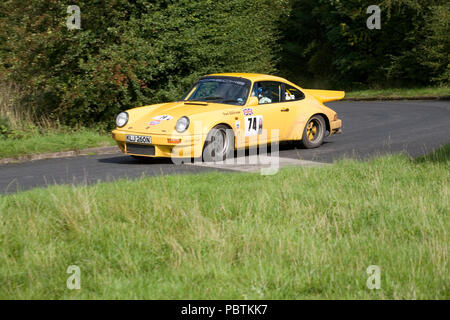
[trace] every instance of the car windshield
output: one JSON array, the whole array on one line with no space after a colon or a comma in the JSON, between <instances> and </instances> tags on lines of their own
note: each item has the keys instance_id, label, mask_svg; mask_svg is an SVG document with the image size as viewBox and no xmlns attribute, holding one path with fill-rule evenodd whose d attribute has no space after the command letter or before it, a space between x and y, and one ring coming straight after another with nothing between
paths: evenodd
<instances>
[{"instance_id":1,"label":"car windshield","mask_svg":"<svg viewBox=\"0 0 450 320\"><path fill-rule=\"evenodd\" d=\"M192 94L183 100L192 101L196 101L220 103L238 105L243 105L246 103L250 88L250 81L245 79L228 77L217 77L213 78L204 78L199 80L187 95Z\"/></svg>"}]
</instances>

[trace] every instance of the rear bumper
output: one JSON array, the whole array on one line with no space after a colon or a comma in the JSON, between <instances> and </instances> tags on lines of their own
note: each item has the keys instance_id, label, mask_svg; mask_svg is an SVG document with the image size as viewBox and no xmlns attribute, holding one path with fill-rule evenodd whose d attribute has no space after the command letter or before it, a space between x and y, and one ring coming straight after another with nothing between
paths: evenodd
<instances>
[{"instance_id":1,"label":"rear bumper","mask_svg":"<svg viewBox=\"0 0 450 320\"><path fill-rule=\"evenodd\" d=\"M337 134L343 133L342 132L342 120L338 120L340 119L330 122L330 135Z\"/></svg>"},{"instance_id":2,"label":"rear bumper","mask_svg":"<svg viewBox=\"0 0 450 320\"><path fill-rule=\"evenodd\" d=\"M112 137L117 143L123 153L130 155L149 157L183 158L190 157L199 157L202 155L204 139L202 135L195 136L187 135L186 136L180 135L145 134L133 132L124 131L116 129L112 131ZM154 147L154 152L152 151L152 155L146 154L146 151L142 151L142 154L130 152L127 147L126 136L128 134L137 135L150 136L152 140L152 144L149 148ZM140 144L141 148L145 148L146 145Z\"/></svg>"}]
</instances>

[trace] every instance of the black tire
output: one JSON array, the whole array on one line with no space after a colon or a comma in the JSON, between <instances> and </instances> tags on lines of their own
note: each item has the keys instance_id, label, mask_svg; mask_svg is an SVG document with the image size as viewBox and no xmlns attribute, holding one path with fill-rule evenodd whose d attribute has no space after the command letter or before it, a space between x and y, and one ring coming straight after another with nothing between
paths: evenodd
<instances>
[{"instance_id":1,"label":"black tire","mask_svg":"<svg viewBox=\"0 0 450 320\"><path fill-rule=\"evenodd\" d=\"M223 125L218 125L209 132L204 146L202 155L203 161L207 162L211 162L222 161L226 159L234 156L234 131L227 126Z\"/></svg>"},{"instance_id":2,"label":"black tire","mask_svg":"<svg viewBox=\"0 0 450 320\"><path fill-rule=\"evenodd\" d=\"M325 121L323 117L319 115L315 115L309 119L306 125L302 136L301 145L305 148L310 149L320 147L323 143L325 137L326 129L326 125Z\"/></svg>"}]
</instances>

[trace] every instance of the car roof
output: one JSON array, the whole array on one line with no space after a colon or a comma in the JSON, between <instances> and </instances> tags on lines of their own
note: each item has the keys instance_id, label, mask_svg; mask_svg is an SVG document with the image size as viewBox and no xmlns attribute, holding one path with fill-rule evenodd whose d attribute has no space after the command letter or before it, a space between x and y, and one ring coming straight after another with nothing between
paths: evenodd
<instances>
[{"instance_id":1,"label":"car roof","mask_svg":"<svg viewBox=\"0 0 450 320\"><path fill-rule=\"evenodd\" d=\"M206 76L214 76L233 77L244 78L253 81L253 82L258 81L280 81L289 83L290 82L285 79L280 77L263 74L251 73L220 73L216 74L211 74Z\"/></svg>"}]
</instances>

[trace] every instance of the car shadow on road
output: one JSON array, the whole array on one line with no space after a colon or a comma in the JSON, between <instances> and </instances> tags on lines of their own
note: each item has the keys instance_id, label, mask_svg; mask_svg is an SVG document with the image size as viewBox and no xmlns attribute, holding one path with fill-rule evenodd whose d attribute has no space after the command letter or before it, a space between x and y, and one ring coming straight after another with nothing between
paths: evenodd
<instances>
[{"instance_id":1,"label":"car shadow on road","mask_svg":"<svg viewBox=\"0 0 450 320\"><path fill-rule=\"evenodd\" d=\"M301 145L298 141L282 141L279 145L279 151L283 151L300 150L310 150L312 149L307 149ZM323 148L321 147L334 143L331 141L324 140L322 145L318 149Z\"/></svg>"},{"instance_id":2,"label":"car shadow on road","mask_svg":"<svg viewBox=\"0 0 450 320\"><path fill-rule=\"evenodd\" d=\"M157 158L145 157L137 158L130 156L124 155L98 159L100 163L114 164L135 165L147 165L151 164L155 165L160 164L175 164L171 158ZM308 150L300 146L299 142L293 141L284 141L278 144L278 148L279 152L285 151L300 150ZM180 164L185 163L185 164L194 163L197 159L186 158L184 159L177 159L176 164ZM269 156L272 151L272 146L268 144L266 152ZM235 151L234 158L244 156L244 154ZM250 156L250 149L247 148L245 151L245 156ZM324 146L331 142L324 141Z\"/></svg>"},{"instance_id":3,"label":"car shadow on road","mask_svg":"<svg viewBox=\"0 0 450 320\"><path fill-rule=\"evenodd\" d=\"M152 158L148 157L136 158L129 156L117 156L113 157L105 158L98 159L98 162L102 163L113 164L125 164L129 165L150 164L173 164L172 160L169 158Z\"/></svg>"}]
</instances>

